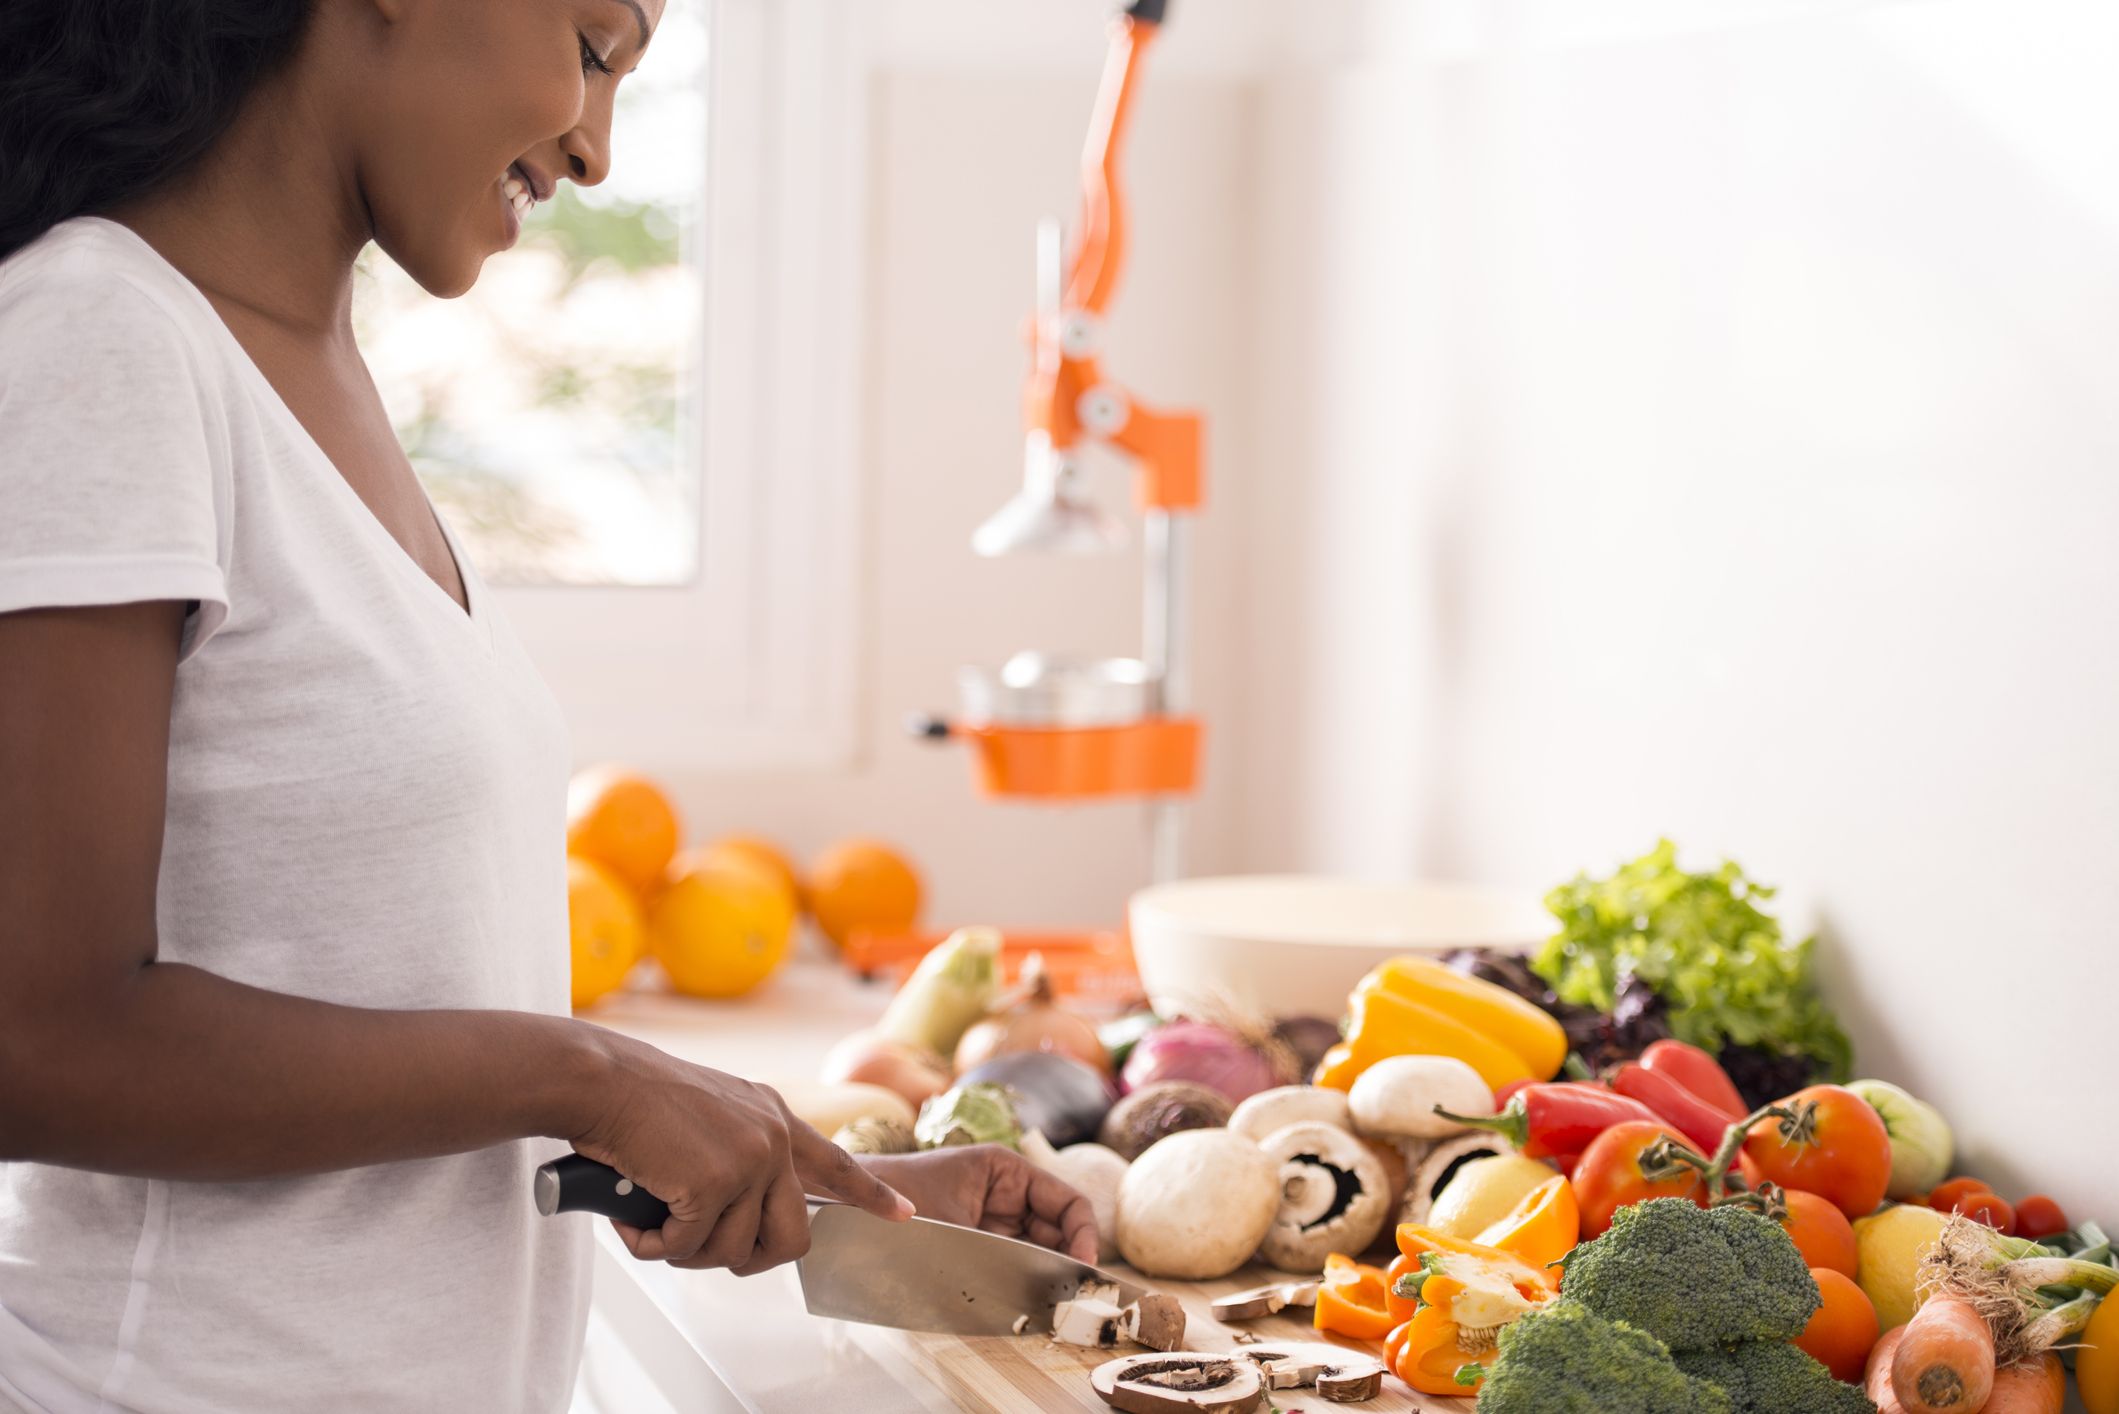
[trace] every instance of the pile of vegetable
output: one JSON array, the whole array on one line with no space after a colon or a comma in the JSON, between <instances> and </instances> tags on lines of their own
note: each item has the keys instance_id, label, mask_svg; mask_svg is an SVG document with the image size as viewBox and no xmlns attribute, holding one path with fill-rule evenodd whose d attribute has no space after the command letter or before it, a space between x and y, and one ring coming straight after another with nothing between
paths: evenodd
<instances>
[{"instance_id":1,"label":"pile of vegetable","mask_svg":"<svg viewBox=\"0 0 2119 1414\"><path fill-rule=\"evenodd\" d=\"M1635 1410L1679 1414L2059 1414L2070 1373L2088 1414L2119 1412L2119 1258L2096 1223L2075 1224L2043 1194L2008 1200L1972 1177L1953 1177L1954 1135L1938 1109L1888 1081L1852 1079L1848 1040L1816 991L1810 940L1790 943L1764 906L1773 894L1733 865L1686 874L1667 842L1604 879L1576 878L1548 899L1562 930L1531 960L1484 953L1389 959L1354 985L1342 1021L1136 1014L1097 1026L1058 1002L1033 965L1015 989L1001 988L998 934L967 929L926 957L878 1025L837 1049L824 1077L890 1102L855 1113L835 1137L850 1150L1002 1142L1090 1196L1104 1252L1153 1277L1208 1281L1260 1262L1289 1278L1216 1300L1215 1317L1233 1323L1306 1307L1315 1330L1381 1347L1383 1369L1416 1392L1475 1399L1486 1413ZM1162 1348L1184 1328L1134 1315L1130 1337L1157 1350L1099 1368L1097 1389L1120 1408L1245 1408L1246 1391L1308 1386L1327 1399L1369 1398L1374 1370L1323 1344L1217 1355ZM1125 1331L1127 1311L1090 1302L1067 1312L1076 1335Z\"/></svg>"}]
</instances>

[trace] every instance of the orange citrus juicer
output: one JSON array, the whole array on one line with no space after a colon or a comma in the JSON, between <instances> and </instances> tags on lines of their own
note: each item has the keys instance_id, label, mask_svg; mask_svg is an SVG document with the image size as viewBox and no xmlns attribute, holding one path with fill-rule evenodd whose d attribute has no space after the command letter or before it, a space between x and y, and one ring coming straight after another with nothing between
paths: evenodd
<instances>
[{"instance_id":1,"label":"orange citrus juicer","mask_svg":"<svg viewBox=\"0 0 2119 1414\"><path fill-rule=\"evenodd\" d=\"M1166 0L1134 0L1114 18L1109 53L1083 157L1081 206L1063 279L1056 227L1044 225L1039 240L1039 307L1028 332L1033 362L1024 387L1025 455L1023 490L973 535L974 551L987 556L1045 552L1092 553L1112 548L1124 537L1118 523L1085 498L1081 453L1092 443L1114 448L1135 463L1145 545L1144 642L1142 657L1073 662L1025 652L994 673L978 667L961 670L959 717L922 719L914 729L929 738L961 740L971 748L982 788L994 797L1053 803L1136 797L1149 801L1152 876L1161 881L1183 872L1183 801L1197 786L1202 726L1190 712L1189 649L1185 597L1191 515L1201 506L1203 418L1194 412L1151 409L1106 373L1099 356L1106 313L1122 269L1126 232L1118 164L1144 54L1164 20Z\"/></svg>"}]
</instances>

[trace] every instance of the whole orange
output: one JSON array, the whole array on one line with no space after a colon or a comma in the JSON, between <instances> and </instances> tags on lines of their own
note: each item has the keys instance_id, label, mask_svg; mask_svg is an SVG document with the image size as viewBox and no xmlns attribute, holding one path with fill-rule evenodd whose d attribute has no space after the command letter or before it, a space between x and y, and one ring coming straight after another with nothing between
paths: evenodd
<instances>
[{"instance_id":1,"label":"whole orange","mask_svg":"<svg viewBox=\"0 0 2119 1414\"><path fill-rule=\"evenodd\" d=\"M643 923L634 895L610 870L590 860L570 855L567 860L569 919L571 950L571 1004L579 1010L620 986L644 950Z\"/></svg>"},{"instance_id":2,"label":"whole orange","mask_svg":"<svg viewBox=\"0 0 2119 1414\"><path fill-rule=\"evenodd\" d=\"M910 862L888 846L874 840L856 839L833 846L815 861L808 880L808 906L824 934L842 948L855 931L901 932L912 928L919 916L923 893L920 876Z\"/></svg>"},{"instance_id":3,"label":"whole orange","mask_svg":"<svg viewBox=\"0 0 2119 1414\"><path fill-rule=\"evenodd\" d=\"M796 920L795 906L778 879L753 864L731 859L712 860L697 852L675 859L661 888L648 907L647 946L679 992L706 998L729 998L747 993L770 976L787 955Z\"/></svg>"},{"instance_id":4,"label":"whole orange","mask_svg":"<svg viewBox=\"0 0 2119 1414\"><path fill-rule=\"evenodd\" d=\"M1784 1190L1788 1216L1782 1222L1809 1267L1831 1269L1853 1279L1857 1274L1857 1242L1852 1225L1835 1205L1818 1195L1800 1190Z\"/></svg>"},{"instance_id":5,"label":"whole orange","mask_svg":"<svg viewBox=\"0 0 2119 1414\"><path fill-rule=\"evenodd\" d=\"M1880 1336L1878 1316L1869 1298L1855 1282L1838 1271L1814 1267L1811 1272L1819 1287L1823 1303L1794 1343L1827 1367L1838 1380L1860 1384L1868 1355Z\"/></svg>"},{"instance_id":6,"label":"whole orange","mask_svg":"<svg viewBox=\"0 0 2119 1414\"><path fill-rule=\"evenodd\" d=\"M567 852L602 863L644 899L654 891L679 844L680 828L677 812L665 793L646 777L608 765L579 772L570 782L567 801Z\"/></svg>"},{"instance_id":7,"label":"whole orange","mask_svg":"<svg viewBox=\"0 0 2119 1414\"><path fill-rule=\"evenodd\" d=\"M740 861L754 866L779 880L799 909L801 905L801 883L796 869L784 851L770 841L758 836L730 835L718 839L707 845L701 853L707 859Z\"/></svg>"}]
</instances>

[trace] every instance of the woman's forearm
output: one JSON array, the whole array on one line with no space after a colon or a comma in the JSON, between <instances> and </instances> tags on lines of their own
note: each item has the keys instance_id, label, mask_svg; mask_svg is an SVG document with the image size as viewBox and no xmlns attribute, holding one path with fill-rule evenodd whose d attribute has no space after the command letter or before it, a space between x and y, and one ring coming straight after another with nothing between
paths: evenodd
<instances>
[{"instance_id":1,"label":"woman's forearm","mask_svg":"<svg viewBox=\"0 0 2119 1414\"><path fill-rule=\"evenodd\" d=\"M525 1136L572 1138L587 1128L612 1067L608 1034L570 1018L501 1011L383 1011L340 1006L257 989L184 965L150 964L94 1002L33 1017L15 1014L0 1036L0 1157L150 1177L227 1180L298 1174L470 1150Z\"/></svg>"}]
</instances>

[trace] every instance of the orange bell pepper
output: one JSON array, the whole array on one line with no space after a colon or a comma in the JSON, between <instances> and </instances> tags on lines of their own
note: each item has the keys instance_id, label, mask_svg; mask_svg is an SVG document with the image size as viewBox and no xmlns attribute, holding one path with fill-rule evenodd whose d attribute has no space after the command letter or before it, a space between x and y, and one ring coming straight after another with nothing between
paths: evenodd
<instances>
[{"instance_id":1,"label":"orange bell pepper","mask_svg":"<svg viewBox=\"0 0 2119 1414\"><path fill-rule=\"evenodd\" d=\"M1387 1338L1386 1363L1402 1380L1423 1393L1463 1397L1478 1387L1456 1383L1456 1372L1464 1364L1489 1362L1495 1356L1498 1331L1525 1312L1555 1298L1559 1274L1533 1265L1514 1253L1448 1236L1419 1225L1405 1224L1396 1229L1401 1255L1391 1266L1386 1308L1401 1321Z\"/></svg>"},{"instance_id":2,"label":"orange bell pepper","mask_svg":"<svg viewBox=\"0 0 2119 1414\"><path fill-rule=\"evenodd\" d=\"M1349 996L1350 1022L1344 1046L1335 1046L1320 1066L1315 1083L1349 1089L1356 1076L1386 1057L1409 1054L1445 1055L1465 1061L1493 1090L1516 1081L1542 1079L1518 1053L1449 1013L1366 981Z\"/></svg>"},{"instance_id":3,"label":"orange bell pepper","mask_svg":"<svg viewBox=\"0 0 2119 1414\"><path fill-rule=\"evenodd\" d=\"M1314 1328L1364 1340L1382 1339L1393 1325L1386 1299L1387 1285L1384 1271L1336 1253L1327 1256L1313 1312Z\"/></svg>"},{"instance_id":4,"label":"orange bell pepper","mask_svg":"<svg viewBox=\"0 0 2119 1414\"><path fill-rule=\"evenodd\" d=\"M1580 1239L1580 1211L1569 1180L1558 1174L1527 1194L1507 1215L1477 1235L1475 1243L1514 1255L1532 1266L1548 1269L1576 1246Z\"/></svg>"}]
</instances>

